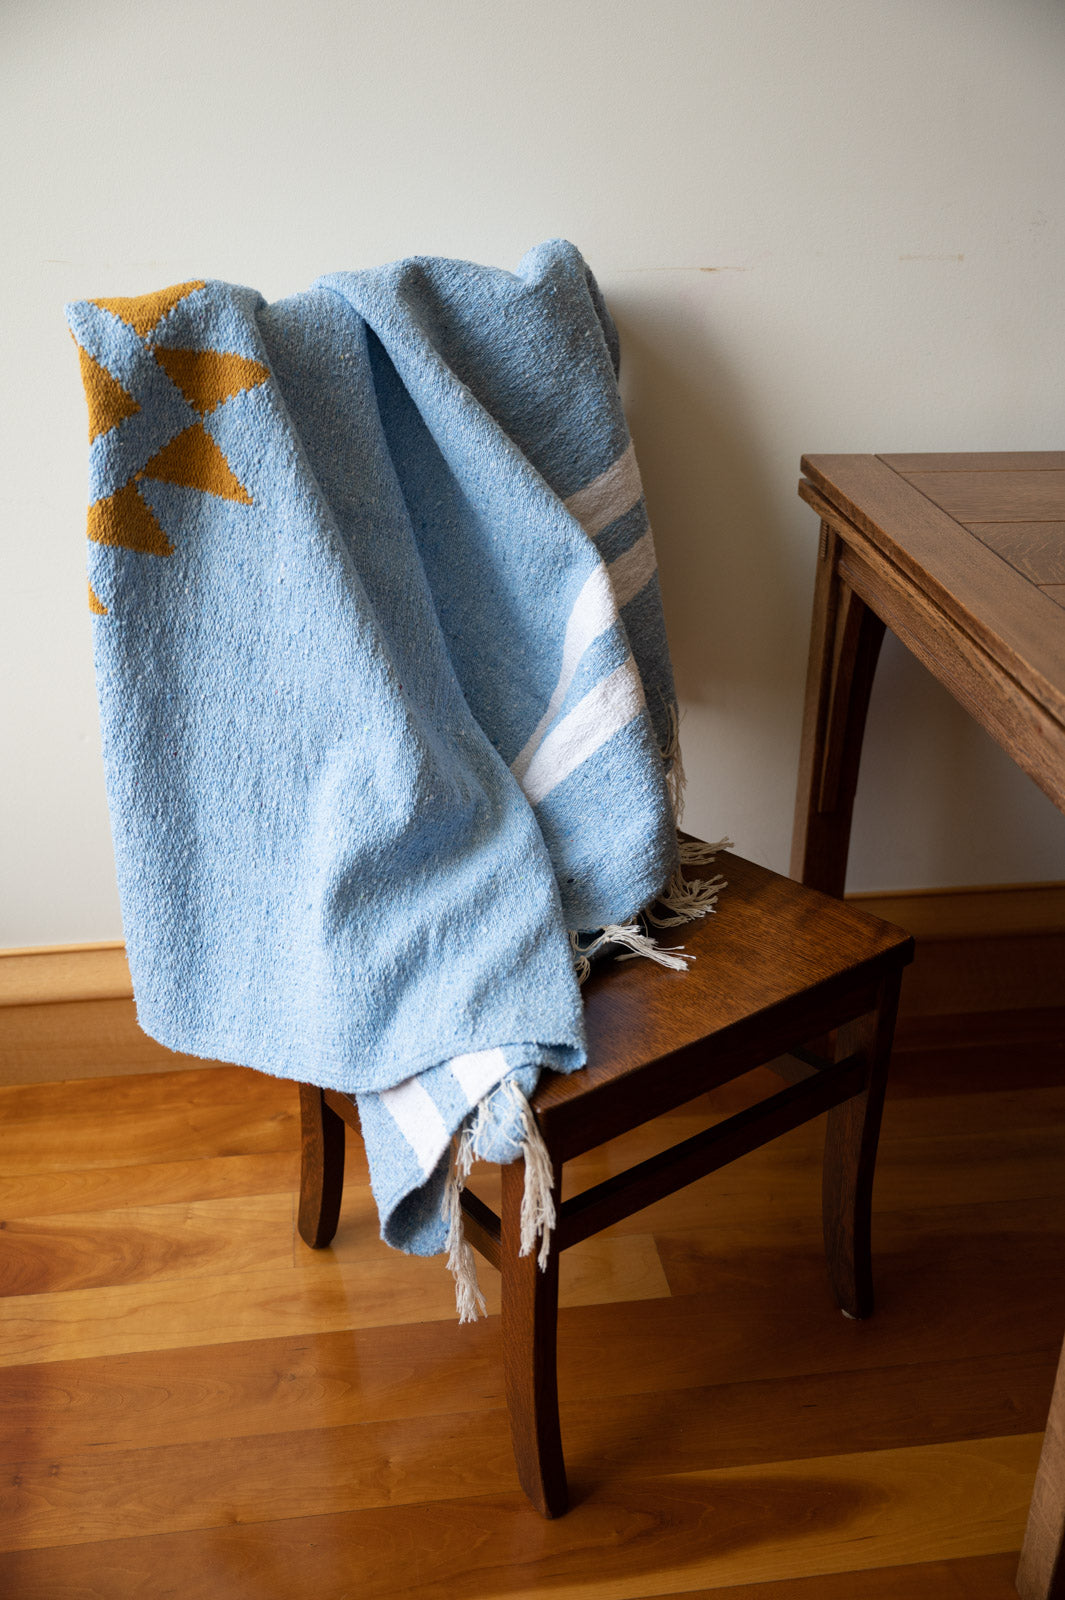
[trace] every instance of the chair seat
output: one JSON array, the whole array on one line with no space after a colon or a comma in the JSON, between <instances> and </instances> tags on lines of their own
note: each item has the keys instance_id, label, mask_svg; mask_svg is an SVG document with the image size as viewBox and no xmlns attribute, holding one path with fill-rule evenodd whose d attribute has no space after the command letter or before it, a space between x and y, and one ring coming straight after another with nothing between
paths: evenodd
<instances>
[{"instance_id":1,"label":"chair seat","mask_svg":"<svg viewBox=\"0 0 1065 1600\"><path fill-rule=\"evenodd\" d=\"M841 901L832 899L730 852L719 852L712 869L727 881L712 915L661 934L661 944L675 943L695 958L682 973L643 959L623 960L597 967L583 988L589 1061L582 1071L568 1075L544 1072L531 1103L547 1141L568 1159L632 1126L628 1108L635 1097L643 1122L872 1009L881 979L912 959L912 939L906 933Z\"/></svg>"},{"instance_id":2,"label":"chair seat","mask_svg":"<svg viewBox=\"0 0 1065 1600\"><path fill-rule=\"evenodd\" d=\"M732 854L720 852L713 867L728 880L715 914L663 936L696 958L683 973L640 959L616 961L595 970L585 986L589 1063L575 1074L544 1073L530 1104L548 1154L557 1225L543 1271L534 1255L521 1253L524 1162L502 1168L502 1204L499 1216L467 1188L460 1196L468 1240L502 1273L503 1371L519 1479L535 1506L548 1517L561 1514L568 1505L556 1386L558 1259L562 1250L827 1110L822 1216L829 1280L838 1303L849 1317L871 1312L870 1207L878 1134L902 968L912 958L913 940L898 929ZM755 1067L769 1064L785 1080L780 1092L608 1180L562 1202L564 1161L658 1116ZM358 1126L354 1104L347 1096L302 1084L303 1151L299 1227L307 1244L328 1245L337 1227L343 1176L344 1125Z\"/></svg>"}]
</instances>

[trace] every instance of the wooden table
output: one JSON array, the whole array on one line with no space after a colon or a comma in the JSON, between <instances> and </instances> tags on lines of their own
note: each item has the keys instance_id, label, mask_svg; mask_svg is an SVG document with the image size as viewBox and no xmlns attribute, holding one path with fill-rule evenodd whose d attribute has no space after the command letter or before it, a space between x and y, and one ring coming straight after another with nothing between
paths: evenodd
<instances>
[{"instance_id":1,"label":"wooden table","mask_svg":"<svg viewBox=\"0 0 1065 1600\"><path fill-rule=\"evenodd\" d=\"M799 494L822 518L791 866L794 878L842 896L863 732L876 663L887 626L1065 812L1065 451L937 455L836 455L803 458ZM1065 1356L1063 1351L1017 1579L1023 1600L1065 1600Z\"/></svg>"}]
</instances>

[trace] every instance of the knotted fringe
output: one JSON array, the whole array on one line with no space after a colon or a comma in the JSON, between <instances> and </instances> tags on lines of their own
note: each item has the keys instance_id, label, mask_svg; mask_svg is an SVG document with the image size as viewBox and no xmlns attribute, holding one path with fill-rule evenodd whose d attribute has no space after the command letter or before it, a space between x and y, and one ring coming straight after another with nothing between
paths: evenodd
<instances>
[{"instance_id":1,"label":"knotted fringe","mask_svg":"<svg viewBox=\"0 0 1065 1600\"><path fill-rule=\"evenodd\" d=\"M511 1080L508 1085L521 1119L523 1131L522 1148L525 1164L524 1188L520 1216L520 1255L525 1256L532 1252L539 1237L540 1245L537 1259L540 1270L545 1270L549 1259L552 1233L556 1222L553 1169L548 1151L527 1100L515 1082Z\"/></svg>"},{"instance_id":2,"label":"knotted fringe","mask_svg":"<svg viewBox=\"0 0 1065 1600\"><path fill-rule=\"evenodd\" d=\"M538 1265L541 1271L546 1269L556 1217L553 1170L550 1157L526 1097L512 1079L505 1085L514 1101L522 1124L521 1148L526 1166L520 1218L520 1256L531 1254L539 1238ZM472 1322L487 1314L486 1302L479 1286L474 1251L465 1236L461 1195L474 1161L471 1115L452 1145L441 1213L447 1223L447 1265L455 1280L458 1322Z\"/></svg>"},{"instance_id":3,"label":"knotted fringe","mask_svg":"<svg viewBox=\"0 0 1065 1600\"><path fill-rule=\"evenodd\" d=\"M643 914L648 922L656 927L665 928L676 927L701 918L713 911L721 889L726 887L726 880L719 876L710 880L686 879L679 868L674 873L653 907L648 908Z\"/></svg>"},{"instance_id":4,"label":"knotted fringe","mask_svg":"<svg viewBox=\"0 0 1065 1600\"><path fill-rule=\"evenodd\" d=\"M720 892L727 883L720 875L711 880L685 879L682 868L686 865L705 865L713 861L717 851L731 845L730 839L714 844L678 839L679 865L653 906L642 913L645 921L655 927L672 928L702 918L713 910ZM676 825L679 829L686 781L679 738L679 713L676 704L669 706L669 734L665 748L661 750Z\"/></svg>"},{"instance_id":5,"label":"knotted fringe","mask_svg":"<svg viewBox=\"0 0 1065 1600\"><path fill-rule=\"evenodd\" d=\"M457 1140L452 1147L441 1213L448 1224L447 1245L447 1265L455 1280L458 1319L460 1323L474 1322L487 1313L486 1303L479 1286L474 1251L465 1236L461 1200L461 1193L473 1165L473 1151L469 1124L463 1126Z\"/></svg>"},{"instance_id":6,"label":"knotted fringe","mask_svg":"<svg viewBox=\"0 0 1065 1600\"><path fill-rule=\"evenodd\" d=\"M579 934L575 931L569 931L569 937L574 965L574 971L578 984L583 986L591 974L591 963L583 953L580 946Z\"/></svg>"},{"instance_id":7,"label":"knotted fringe","mask_svg":"<svg viewBox=\"0 0 1065 1600\"><path fill-rule=\"evenodd\" d=\"M626 948L616 959L626 960L641 956L673 970L686 970L686 963L694 958L683 952L683 946L664 949L635 922L622 925L611 925L604 928L586 945L582 945L578 934L570 933L571 947L574 953L575 972L578 983L583 985L591 973L591 957L604 947L615 944Z\"/></svg>"},{"instance_id":8,"label":"knotted fringe","mask_svg":"<svg viewBox=\"0 0 1065 1600\"><path fill-rule=\"evenodd\" d=\"M691 865L705 865L711 863L719 851L733 847L733 840L726 838L714 843L708 843L697 840L678 839L678 855L681 863Z\"/></svg>"},{"instance_id":9,"label":"knotted fringe","mask_svg":"<svg viewBox=\"0 0 1065 1600\"><path fill-rule=\"evenodd\" d=\"M728 883L720 875L712 879L685 879L682 869L684 865L706 865L713 861L718 851L731 847L732 841L726 838L715 843L677 839L680 863L654 905L641 913L646 922L656 927L671 928L702 918L713 911L720 892ZM674 970L686 970L686 963L695 958L680 946L664 949L635 922L605 927L587 944L582 944L579 933L570 932L575 974L580 985L585 983L592 970L591 957L604 947L614 943L627 948L616 959L626 960L641 956Z\"/></svg>"},{"instance_id":10,"label":"knotted fringe","mask_svg":"<svg viewBox=\"0 0 1065 1600\"><path fill-rule=\"evenodd\" d=\"M718 850L730 847L731 841L726 839L714 844L706 844L701 841L678 840L678 853L681 864L675 871L654 905L642 913L648 922L657 927L675 927L703 917L713 911L721 890L727 886L727 881L719 875L712 879L685 879L683 865L704 865L713 861Z\"/></svg>"}]
</instances>

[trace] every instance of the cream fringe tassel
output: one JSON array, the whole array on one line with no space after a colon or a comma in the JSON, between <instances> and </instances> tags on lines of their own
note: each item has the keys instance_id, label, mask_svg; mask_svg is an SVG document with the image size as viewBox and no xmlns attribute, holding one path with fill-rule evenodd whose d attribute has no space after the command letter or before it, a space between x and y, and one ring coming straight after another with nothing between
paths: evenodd
<instances>
[{"instance_id":1,"label":"cream fringe tassel","mask_svg":"<svg viewBox=\"0 0 1065 1600\"><path fill-rule=\"evenodd\" d=\"M733 841L727 837L714 843L708 843L703 841L678 839L678 855L682 864L695 865L705 865L711 863L719 851L733 847Z\"/></svg>"},{"instance_id":2,"label":"cream fringe tassel","mask_svg":"<svg viewBox=\"0 0 1065 1600\"><path fill-rule=\"evenodd\" d=\"M726 880L719 876L712 879L685 879L683 866L711 864L718 851L730 847L733 841L726 839L713 843L677 839L679 865L652 907L641 913L645 922L657 928L674 928L712 913ZM626 960L641 956L674 970L684 970L691 959L682 946L664 949L636 921L603 928L591 943L582 947L576 933L570 933L577 982L583 985L591 973L591 957L605 945L615 944L627 947L617 960ZM669 734L665 748L661 751L675 822L679 827L686 781L679 738L679 717L675 705L669 712Z\"/></svg>"},{"instance_id":3,"label":"cream fringe tassel","mask_svg":"<svg viewBox=\"0 0 1065 1600\"><path fill-rule=\"evenodd\" d=\"M461 1203L461 1193L473 1164L472 1140L469 1126L464 1126L452 1148L447 1181L445 1186L442 1214L448 1225L447 1244L447 1265L455 1280L457 1312L459 1323L474 1322L487 1313L486 1303L479 1286L474 1251L465 1236Z\"/></svg>"},{"instance_id":4,"label":"cream fringe tassel","mask_svg":"<svg viewBox=\"0 0 1065 1600\"><path fill-rule=\"evenodd\" d=\"M575 971L579 985L583 984L591 974L591 959L602 947L613 944L624 946L625 952L616 958L622 960L644 957L673 970L685 971L687 962L694 958L684 953L682 946L667 949L661 948L653 938L645 933L636 922L606 926L588 945L580 947L577 934L571 933L570 937L575 959Z\"/></svg>"},{"instance_id":5,"label":"cream fringe tassel","mask_svg":"<svg viewBox=\"0 0 1065 1600\"><path fill-rule=\"evenodd\" d=\"M713 860L717 850L726 848L732 843L729 839L713 845L692 842L689 855L684 854L687 841L678 841L678 851L682 865L672 875L666 887L652 907L644 911L643 916L653 926L665 928L675 927L703 917L713 911L721 889L727 886L725 879L719 875L712 879L685 879L682 868L685 863L703 865ZM658 908L674 915L659 914Z\"/></svg>"},{"instance_id":6,"label":"cream fringe tassel","mask_svg":"<svg viewBox=\"0 0 1065 1600\"><path fill-rule=\"evenodd\" d=\"M546 1270L556 1218L553 1192L554 1178L550 1156L527 1100L512 1079L508 1086L523 1124L522 1150L525 1164L525 1177L520 1219L520 1255L525 1256L532 1252L539 1237L540 1245L537 1259L540 1270Z\"/></svg>"},{"instance_id":7,"label":"cream fringe tassel","mask_svg":"<svg viewBox=\"0 0 1065 1600\"><path fill-rule=\"evenodd\" d=\"M526 1169L520 1217L520 1255L525 1256L533 1251L539 1238L538 1265L541 1271L546 1270L556 1218L553 1169L548 1152L526 1097L512 1080L506 1084L522 1122L522 1150ZM460 1197L474 1162L471 1128L472 1118L462 1129L452 1148L442 1210L447 1226L447 1265L455 1280L457 1317L460 1323L472 1322L487 1314L486 1302L479 1286L474 1252L465 1235Z\"/></svg>"},{"instance_id":8,"label":"cream fringe tassel","mask_svg":"<svg viewBox=\"0 0 1065 1600\"><path fill-rule=\"evenodd\" d=\"M687 865L707 865L713 862L718 851L732 847L733 841L727 838L711 843L678 839L678 855L680 864L655 904L674 915L658 915L654 907L642 913L647 921L655 927L670 928L704 917L713 910L721 890L728 885L721 875L709 880L685 879L682 868ZM669 737L661 758L668 768L667 781L673 805L676 824L679 830L686 782L679 737L679 714L676 706L671 706L669 716Z\"/></svg>"}]
</instances>

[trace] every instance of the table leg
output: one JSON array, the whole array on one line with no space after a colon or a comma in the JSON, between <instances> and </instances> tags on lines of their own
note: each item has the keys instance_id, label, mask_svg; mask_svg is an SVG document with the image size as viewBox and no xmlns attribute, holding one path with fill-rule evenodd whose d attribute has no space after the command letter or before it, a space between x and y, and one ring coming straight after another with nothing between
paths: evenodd
<instances>
[{"instance_id":1,"label":"table leg","mask_svg":"<svg viewBox=\"0 0 1065 1600\"><path fill-rule=\"evenodd\" d=\"M804 883L838 897L843 895L853 808L865 722L877 660L885 629L884 624L842 580L837 567L842 541L827 523L822 522L811 637L790 874Z\"/></svg>"},{"instance_id":2,"label":"table leg","mask_svg":"<svg viewBox=\"0 0 1065 1600\"><path fill-rule=\"evenodd\" d=\"M1063 1345L1027 1526L1016 1582L1021 1600L1065 1600L1065 1349Z\"/></svg>"}]
</instances>

